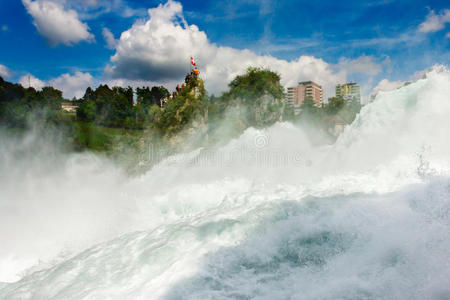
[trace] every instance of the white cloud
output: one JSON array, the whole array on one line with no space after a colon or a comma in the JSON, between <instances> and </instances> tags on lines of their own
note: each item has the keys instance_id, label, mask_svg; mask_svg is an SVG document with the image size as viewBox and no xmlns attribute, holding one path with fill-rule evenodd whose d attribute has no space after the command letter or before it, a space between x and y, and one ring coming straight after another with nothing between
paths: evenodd
<instances>
[{"instance_id":1,"label":"white cloud","mask_svg":"<svg viewBox=\"0 0 450 300\"><path fill-rule=\"evenodd\" d=\"M115 48L117 44L117 40L115 39L113 34L109 29L105 27L102 31L103 36L106 43L106 47L109 49L113 49Z\"/></svg>"},{"instance_id":2,"label":"white cloud","mask_svg":"<svg viewBox=\"0 0 450 300\"><path fill-rule=\"evenodd\" d=\"M77 0L73 1L61 0L50 0L53 1L57 1L61 3L64 3L70 7L78 12L83 19L92 19L105 14L113 13L120 17L126 18L138 16L143 16L147 13L145 9L135 9L128 6L124 0Z\"/></svg>"},{"instance_id":3,"label":"white cloud","mask_svg":"<svg viewBox=\"0 0 450 300\"><path fill-rule=\"evenodd\" d=\"M450 38L450 33L449 31L446 35L446 38Z\"/></svg>"},{"instance_id":4,"label":"white cloud","mask_svg":"<svg viewBox=\"0 0 450 300\"><path fill-rule=\"evenodd\" d=\"M209 92L217 93L226 89L228 84L235 76L243 73L247 67L252 66L268 67L273 70L279 72L282 77L282 83L286 86L292 86L303 80L312 80L324 85L325 91L331 96L334 90L334 84L345 81L346 73L337 70L331 65L320 59L310 56L303 56L291 61L279 59L268 55L260 56L247 49L241 50L228 47L222 47L210 42L205 33L196 26L187 24L183 16L182 5L178 2L170 0L165 4L149 10L149 19L144 21L138 21L128 30L122 33L117 45L115 54L111 59L112 65L106 68L105 72L115 78L164 82L174 80L181 80L189 70L189 57L194 56L198 63ZM365 58L362 62L371 64L371 58Z\"/></svg>"},{"instance_id":5,"label":"white cloud","mask_svg":"<svg viewBox=\"0 0 450 300\"><path fill-rule=\"evenodd\" d=\"M62 91L64 97L70 99L74 97L79 98L83 96L85 91L88 86L92 86L94 82L92 75L88 73L79 72L75 72L75 74L71 75L67 73L51 79L47 81L41 80L30 74L25 75L20 78L19 82L23 87L28 88L29 86L33 87L37 90L41 90L44 86L51 86Z\"/></svg>"},{"instance_id":6,"label":"white cloud","mask_svg":"<svg viewBox=\"0 0 450 300\"><path fill-rule=\"evenodd\" d=\"M364 55L352 60L345 58L340 59L338 64L338 68L344 70L349 74L354 73L364 74L374 76L378 74L382 71L382 67L378 64L373 56L366 56Z\"/></svg>"},{"instance_id":7,"label":"white cloud","mask_svg":"<svg viewBox=\"0 0 450 300\"><path fill-rule=\"evenodd\" d=\"M2 25L1 27L1 31L4 31L5 32L9 30L9 27L6 25Z\"/></svg>"},{"instance_id":8,"label":"white cloud","mask_svg":"<svg viewBox=\"0 0 450 300\"><path fill-rule=\"evenodd\" d=\"M10 72L9 68L1 64L0 65L0 77L5 78L9 78L11 76L11 72Z\"/></svg>"},{"instance_id":9,"label":"white cloud","mask_svg":"<svg viewBox=\"0 0 450 300\"><path fill-rule=\"evenodd\" d=\"M432 9L423 23L420 24L418 29L419 31L424 33L435 32L444 29L446 23L450 23L450 9L444 9L438 14L436 14Z\"/></svg>"},{"instance_id":10,"label":"white cloud","mask_svg":"<svg viewBox=\"0 0 450 300\"><path fill-rule=\"evenodd\" d=\"M374 95L381 91L385 92L387 91L391 91L399 88L403 86L409 82L413 82L426 78L428 73L433 71L437 71L439 72L445 68L444 66L436 64L436 65L426 69L416 71L404 81L403 80L393 81L386 79L381 80L372 90L371 95Z\"/></svg>"},{"instance_id":11,"label":"white cloud","mask_svg":"<svg viewBox=\"0 0 450 300\"><path fill-rule=\"evenodd\" d=\"M59 44L63 44L69 46L84 40L91 41L95 38L89 31L89 27L86 23L82 23L79 19L76 11L71 9L65 10L62 4L60 3L48 0L37 0L33 1L29 0L22 0L28 12L33 18L33 23L41 35L47 39L51 46L55 46Z\"/></svg>"},{"instance_id":12,"label":"white cloud","mask_svg":"<svg viewBox=\"0 0 450 300\"><path fill-rule=\"evenodd\" d=\"M83 96L87 87L93 85L93 76L89 73L77 72L73 75L67 74L63 74L56 78L49 80L49 85L63 91L64 97L70 99L74 97L79 98Z\"/></svg>"},{"instance_id":13,"label":"white cloud","mask_svg":"<svg viewBox=\"0 0 450 300\"><path fill-rule=\"evenodd\" d=\"M35 88L36 90L40 90L44 87L49 85L48 84L32 75L33 74L29 74L22 76L19 80L19 82L22 86L26 88L31 87Z\"/></svg>"},{"instance_id":14,"label":"white cloud","mask_svg":"<svg viewBox=\"0 0 450 300\"><path fill-rule=\"evenodd\" d=\"M381 91L391 91L403 86L406 83L402 81L389 81L388 79L384 79L380 81L377 86L376 85L372 91L372 94L376 94Z\"/></svg>"}]
</instances>

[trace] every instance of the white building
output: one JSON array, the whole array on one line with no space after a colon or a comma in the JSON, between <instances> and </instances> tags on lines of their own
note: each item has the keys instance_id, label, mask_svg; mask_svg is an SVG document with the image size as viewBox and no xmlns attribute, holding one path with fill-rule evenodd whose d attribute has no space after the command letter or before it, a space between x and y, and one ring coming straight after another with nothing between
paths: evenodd
<instances>
[{"instance_id":1,"label":"white building","mask_svg":"<svg viewBox=\"0 0 450 300\"><path fill-rule=\"evenodd\" d=\"M344 99L347 102L361 103L361 91L360 86L356 83L347 83L343 84L338 84L336 87L336 97Z\"/></svg>"}]
</instances>

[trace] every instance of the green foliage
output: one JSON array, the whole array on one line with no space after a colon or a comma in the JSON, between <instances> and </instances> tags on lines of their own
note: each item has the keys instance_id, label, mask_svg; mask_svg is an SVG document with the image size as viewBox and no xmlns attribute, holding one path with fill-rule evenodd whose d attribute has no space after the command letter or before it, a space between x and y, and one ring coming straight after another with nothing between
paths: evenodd
<instances>
[{"instance_id":1,"label":"green foliage","mask_svg":"<svg viewBox=\"0 0 450 300\"><path fill-rule=\"evenodd\" d=\"M137 105L133 104L133 89L130 87L127 88L117 87L110 88L106 85L100 85L95 91L88 87L82 99L79 100L79 107L77 111L77 116L80 121L87 122L94 122L99 125L104 126L118 128L141 129L150 124L154 118L149 112L150 108L155 105L160 105L161 99L167 97L169 94L168 90L163 87L154 87L150 89L149 87L137 88Z\"/></svg>"},{"instance_id":2,"label":"green foliage","mask_svg":"<svg viewBox=\"0 0 450 300\"><path fill-rule=\"evenodd\" d=\"M312 98L310 97L306 97L301 105L301 107L302 111L309 112L313 112L317 111L317 108Z\"/></svg>"},{"instance_id":3,"label":"green foliage","mask_svg":"<svg viewBox=\"0 0 450 300\"><path fill-rule=\"evenodd\" d=\"M174 97L162 108L160 108L161 100L168 97L169 93L167 89L161 86L152 88L146 87L136 89L137 100L137 104L133 106L133 92L131 88L126 89L118 87L109 88L107 85L101 85L95 90L88 88L80 102L77 112L78 119L83 122L94 122L99 125L109 127L135 129L141 129L148 126L155 126L161 133L169 135L178 132L195 117L198 113L206 111L207 105L203 103L206 93L203 86L203 82L195 77Z\"/></svg>"},{"instance_id":4,"label":"green foliage","mask_svg":"<svg viewBox=\"0 0 450 300\"><path fill-rule=\"evenodd\" d=\"M92 122L94 121L96 117L97 107L95 101L80 101L80 104L77 110L77 115L80 120L83 120L88 122Z\"/></svg>"},{"instance_id":5,"label":"green foliage","mask_svg":"<svg viewBox=\"0 0 450 300\"><path fill-rule=\"evenodd\" d=\"M284 96L284 90L280 83L280 75L268 69L249 67L247 70L246 74L237 76L229 85L230 91L225 95L229 98L240 98L246 101L254 102L261 98L264 95L269 95L276 99L282 99Z\"/></svg>"},{"instance_id":6,"label":"green foliage","mask_svg":"<svg viewBox=\"0 0 450 300\"><path fill-rule=\"evenodd\" d=\"M85 122L75 122L73 128L73 136L74 144L78 149L88 148L95 151L106 151L110 149L111 145L111 140L102 128L91 123Z\"/></svg>"},{"instance_id":7,"label":"green foliage","mask_svg":"<svg viewBox=\"0 0 450 300\"><path fill-rule=\"evenodd\" d=\"M330 115L334 115L338 113L345 105L346 103L344 99L336 97L333 97L328 99L328 102L325 108L326 112Z\"/></svg>"},{"instance_id":8,"label":"green foliage","mask_svg":"<svg viewBox=\"0 0 450 300\"><path fill-rule=\"evenodd\" d=\"M340 123L349 124L353 122L361 108L361 104L353 102L347 103L343 98L332 97L334 98L329 98L328 103L320 107L315 106L312 99L305 99L301 106L301 113L293 119L297 122L325 130L326 131L333 131L335 125Z\"/></svg>"},{"instance_id":9,"label":"green foliage","mask_svg":"<svg viewBox=\"0 0 450 300\"><path fill-rule=\"evenodd\" d=\"M250 67L245 74L237 76L229 85L230 90L224 94L212 104L213 115L211 118L212 122L223 118L227 110L233 110L237 117L236 122L247 127L251 126L256 127L268 126L281 119L284 111L284 103L282 100L284 97L284 89L280 83L280 75L268 69Z\"/></svg>"},{"instance_id":10,"label":"green foliage","mask_svg":"<svg viewBox=\"0 0 450 300\"><path fill-rule=\"evenodd\" d=\"M31 88L25 89L21 85L9 83L0 78L0 123L15 127L24 127L32 113L35 118L54 123L69 125L73 142L80 149L87 148L99 151L110 151L117 137L147 128L156 136L168 137L176 134L187 128L196 130L196 125L208 123L209 136L213 139L221 125L226 124L230 134L224 134L230 136L241 133L247 126L260 127L269 126L281 119L290 121L307 123L327 130L333 128L335 123L352 123L361 108L360 103L347 103L341 98L330 98L328 103L320 107L315 106L312 99L305 99L301 107L301 115L295 115L292 108L284 105L284 90L280 83L280 77L277 73L261 68L248 68L245 74L238 76L228 84L230 89L219 97L211 96L208 100L202 79L190 73L185 80L186 86L181 89L161 107L162 100L170 95L168 90L161 86L136 88L136 103L133 103L133 89L101 85L95 90L89 87L82 98L73 100L79 105L76 117L61 113L62 92L51 87L44 87L41 92ZM129 141L137 142L138 138L133 134Z\"/></svg>"},{"instance_id":11,"label":"green foliage","mask_svg":"<svg viewBox=\"0 0 450 300\"><path fill-rule=\"evenodd\" d=\"M127 88L117 87L110 88L106 85L100 85L95 91L88 87L83 97L79 102L79 107L77 111L77 117L80 121L87 122L95 122L101 126L128 128L142 128L142 124L137 121L145 122L142 114L142 107L134 107L133 102L133 89L130 87Z\"/></svg>"},{"instance_id":12,"label":"green foliage","mask_svg":"<svg viewBox=\"0 0 450 300\"><path fill-rule=\"evenodd\" d=\"M24 88L19 84L14 84L4 81L0 76L0 122L1 124L13 127L22 127L26 126L27 120L33 116L35 118L41 119L47 122L57 122L61 119L60 112L61 102L63 101L62 92L51 87L44 87L41 91L37 91L33 88Z\"/></svg>"},{"instance_id":13,"label":"green foliage","mask_svg":"<svg viewBox=\"0 0 450 300\"><path fill-rule=\"evenodd\" d=\"M150 89L149 87L137 88L136 91L137 99L137 103L143 105L146 109L153 105L156 105L161 106L161 100L168 97L170 94L168 90L164 87L162 86L156 87L158 86L155 86Z\"/></svg>"},{"instance_id":14,"label":"green foliage","mask_svg":"<svg viewBox=\"0 0 450 300\"><path fill-rule=\"evenodd\" d=\"M170 136L182 130L183 128L197 117L204 115L207 111L207 103L206 92L203 85L203 81L195 77L190 80L186 86L182 88L172 99L168 100L164 108L157 112L155 106L152 107L152 113L154 117L154 123L161 133Z\"/></svg>"}]
</instances>

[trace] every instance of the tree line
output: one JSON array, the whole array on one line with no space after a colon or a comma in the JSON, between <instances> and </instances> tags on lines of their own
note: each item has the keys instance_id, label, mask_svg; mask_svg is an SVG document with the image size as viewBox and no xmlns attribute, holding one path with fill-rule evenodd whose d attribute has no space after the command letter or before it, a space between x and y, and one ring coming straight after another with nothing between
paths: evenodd
<instances>
[{"instance_id":1,"label":"tree line","mask_svg":"<svg viewBox=\"0 0 450 300\"><path fill-rule=\"evenodd\" d=\"M295 115L293 109L284 103L284 89L280 82L280 75L268 69L249 67L245 74L239 75L228 84L229 89L217 97L207 95L203 81L197 77L187 76L183 85L172 97L167 88L161 86L133 88L111 87L102 84L95 89L88 87L82 98L72 100L78 107L76 115L71 118L69 122L79 122L111 128L118 128L139 130L149 128L153 129L163 135L172 135L181 131L195 120L200 120L206 127L211 136L225 123L237 133L249 127L265 127L282 120L298 123L308 123L329 131L337 123L351 123L361 108L360 103L347 103L344 99L332 98L321 107L316 107L311 99L306 99L301 106L301 114ZM0 78L0 122L4 125L15 127L24 127L28 117L32 114L38 119L54 123L67 121L67 117L61 112L62 92L52 87L44 87L40 92L31 87L26 89L19 84L9 83ZM162 102L171 96L170 100Z\"/></svg>"},{"instance_id":2,"label":"tree line","mask_svg":"<svg viewBox=\"0 0 450 300\"><path fill-rule=\"evenodd\" d=\"M58 121L60 114L61 102L64 101L62 94L62 92L52 87L44 87L40 92L31 87L25 88L19 84L15 84L5 81L0 76L0 124L9 126L10 127L22 127L26 126L27 120L33 112L34 117L38 119L45 119L49 121Z\"/></svg>"}]
</instances>

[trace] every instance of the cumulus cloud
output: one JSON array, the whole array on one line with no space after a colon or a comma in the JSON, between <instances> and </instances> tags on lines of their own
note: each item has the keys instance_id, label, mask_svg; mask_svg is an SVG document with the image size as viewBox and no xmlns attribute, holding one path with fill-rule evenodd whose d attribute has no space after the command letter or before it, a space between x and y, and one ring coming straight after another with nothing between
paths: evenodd
<instances>
[{"instance_id":1,"label":"cumulus cloud","mask_svg":"<svg viewBox=\"0 0 450 300\"><path fill-rule=\"evenodd\" d=\"M435 32L444 29L446 23L450 23L450 9L445 9L440 12L441 13L436 14L432 9L423 23L420 24L418 29L419 31L424 33Z\"/></svg>"},{"instance_id":2,"label":"cumulus cloud","mask_svg":"<svg viewBox=\"0 0 450 300\"><path fill-rule=\"evenodd\" d=\"M11 75L9 68L1 64L0 65L0 77L5 78L9 78Z\"/></svg>"},{"instance_id":3,"label":"cumulus cloud","mask_svg":"<svg viewBox=\"0 0 450 300\"><path fill-rule=\"evenodd\" d=\"M30 74L24 75L19 79L19 83L26 88L30 86L35 88L36 90L40 90L46 86L51 86L62 91L64 97L70 99L74 97L78 98L83 96L86 88L94 84L94 79L90 73L77 72L73 75L67 73L63 74L58 77L45 81L41 80Z\"/></svg>"},{"instance_id":4,"label":"cumulus cloud","mask_svg":"<svg viewBox=\"0 0 450 300\"><path fill-rule=\"evenodd\" d=\"M125 18L133 17L138 16L143 16L147 13L145 9L135 9L127 5L125 0L78 0L76 1L70 1L68 4L82 15L82 17L86 19L95 18L101 15L110 13L114 13L119 16ZM62 1L66 2L66 0L52 0L55 1Z\"/></svg>"},{"instance_id":5,"label":"cumulus cloud","mask_svg":"<svg viewBox=\"0 0 450 300\"><path fill-rule=\"evenodd\" d=\"M54 87L58 89L63 91L64 97L69 99L75 97L79 98L83 96L85 91L87 87L93 85L93 76L89 73L77 72L73 75L67 74L63 74L56 78L49 80L49 84Z\"/></svg>"},{"instance_id":6,"label":"cumulus cloud","mask_svg":"<svg viewBox=\"0 0 450 300\"><path fill-rule=\"evenodd\" d=\"M310 56L303 56L290 61L279 59L268 55L261 56L247 49L243 50L219 46L209 41L206 34L194 25L188 25L184 19L182 5L178 2L170 0L165 4L148 10L149 19L137 22L128 30L122 33L116 47L116 52L111 59L112 64L105 69L105 73L117 79L157 81L162 82L182 79L189 70L189 57L194 56L199 64L208 92L217 93L226 89L228 84L235 76L243 73L248 66L268 67L279 73L285 86L295 86L299 81L312 80L324 85L325 92L331 95L335 83L345 81L345 72L336 71L334 67L321 59Z\"/></svg>"},{"instance_id":7,"label":"cumulus cloud","mask_svg":"<svg viewBox=\"0 0 450 300\"><path fill-rule=\"evenodd\" d=\"M338 68L350 74L355 73L365 74L370 76L374 76L378 74L382 71L382 67L375 60L374 56L367 56L363 55L355 59L341 58L338 64Z\"/></svg>"},{"instance_id":8,"label":"cumulus cloud","mask_svg":"<svg viewBox=\"0 0 450 300\"><path fill-rule=\"evenodd\" d=\"M116 53L111 59L114 64L110 70L115 77L121 77L129 79L164 80L178 78L189 70L189 63L187 63L189 56L194 55L201 60L205 58L210 58L211 54L203 55L199 57L201 47L203 54L212 50L205 33L198 30L196 26L186 26L182 19L182 8L181 3L170 1L164 5L160 5L156 8L149 10L150 20L144 23L140 22L135 23L132 28L122 33L116 49ZM183 21L181 25L179 21Z\"/></svg>"},{"instance_id":9,"label":"cumulus cloud","mask_svg":"<svg viewBox=\"0 0 450 300\"><path fill-rule=\"evenodd\" d=\"M109 49L113 49L116 47L117 41L114 37L113 33L107 28L105 28L107 27L103 28L102 33L104 39L106 43L106 47Z\"/></svg>"},{"instance_id":10,"label":"cumulus cloud","mask_svg":"<svg viewBox=\"0 0 450 300\"><path fill-rule=\"evenodd\" d=\"M381 91L389 91L394 90L398 88L403 86L406 83L402 81L390 81L387 79L383 79L376 85L372 91L372 94L376 94Z\"/></svg>"},{"instance_id":11,"label":"cumulus cloud","mask_svg":"<svg viewBox=\"0 0 450 300\"><path fill-rule=\"evenodd\" d=\"M31 74L29 74L22 76L19 80L19 82L22 86L26 88L31 87L35 88L36 90L40 90L44 87L49 85L45 83L45 82L37 78Z\"/></svg>"},{"instance_id":12,"label":"cumulus cloud","mask_svg":"<svg viewBox=\"0 0 450 300\"><path fill-rule=\"evenodd\" d=\"M437 64L433 66L432 67L414 72L409 78L404 81L402 80L395 81L391 81L387 79L383 79L372 89L372 93L370 94L374 95L381 91L386 92L384 91L389 91L394 90L401 87L410 82L414 82L427 77L427 73L431 72L434 70L441 70L446 67Z\"/></svg>"},{"instance_id":13,"label":"cumulus cloud","mask_svg":"<svg viewBox=\"0 0 450 300\"><path fill-rule=\"evenodd\" d=\"M88 41L92 41L95 37L89 32L89 28L87 24L80 21L76 11L72 9L65 10L61 3L48 0L37 0L33 1L29 0L22 0L22 1L28 12L33 18L33 23L41 35L46 38L50 45L54 46L61 44L68 46L72 45L84 40Z\"/></svg>"}]
</instances>

